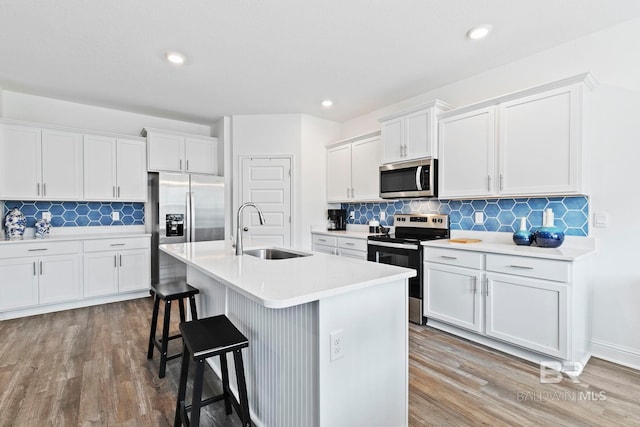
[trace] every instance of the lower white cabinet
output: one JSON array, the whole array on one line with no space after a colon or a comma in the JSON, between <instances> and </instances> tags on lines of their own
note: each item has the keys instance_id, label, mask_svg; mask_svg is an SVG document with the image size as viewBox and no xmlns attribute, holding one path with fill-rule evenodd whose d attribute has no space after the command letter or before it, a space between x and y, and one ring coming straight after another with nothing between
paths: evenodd
<instances>
[{"instance_id":1,"label":"lower white cabinet","mask_svg":"<svg viewBox=\"0 0 640 427\"><path fill-rule=\"evenodd\" d=\"M425 297L424 314L429 320L429 325L472 339L476 338L486 346L496 342L496 348L508 352L510 348L502 343L561 360L586 362L589 356L590 326L590 287L588 262L566 261L461 250L426 247L424 255L425 278L424 287Z\"/></svg>"},{"instance_id":2,"label":"lower white cabinet","mask_svg":"<svg viewBox=\"0 0 640 427\"><path fill-rule=\"evenodd\" d=\"M312 250L329 254L363 260L367 260L367 241L366 237L361 237L331 236L324 234L312 233Z\"/></svg>"},{"instance_id":3,"label":"lower white cabinet","mask_svg":"<svg viewBox=\"0 0 640 427\"><path fill-rule=\"evenodd\" d=\"M4 311L46 304L71 301L81 299L81 272L82 264L80 252L81 248L80 242L60 242L47 244L37 243L26 243L10 247L6 245L0 248L0 301L0 311Z\"/></svg>"},{"instance_id":4,"label":"lower white cabinet","mask_svg":"<svg viewBox=\"0 0 640 427\"><path fill-rule=\"evenodd\" d=\"M150 246L148 238L141 237L137 238L105 239L84 242L84 293L85 297L94 297L147 289L150 283Z\"/></svg>"}]
</instances>

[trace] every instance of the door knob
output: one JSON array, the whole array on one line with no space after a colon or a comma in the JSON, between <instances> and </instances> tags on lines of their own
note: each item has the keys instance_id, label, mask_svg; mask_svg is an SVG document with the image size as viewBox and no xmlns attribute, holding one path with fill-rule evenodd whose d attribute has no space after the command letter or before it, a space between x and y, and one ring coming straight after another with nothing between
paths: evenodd
<instances>
[{"instance_id":1,"label":"door knob","mask_svg":"<svg viewBox=\"0 0 640 427\"><path fill-rule=\"evenodd\" d=\"M248 227L244 227L243 229L245 232L248 231Z\"/></svg>"}]
</instances>

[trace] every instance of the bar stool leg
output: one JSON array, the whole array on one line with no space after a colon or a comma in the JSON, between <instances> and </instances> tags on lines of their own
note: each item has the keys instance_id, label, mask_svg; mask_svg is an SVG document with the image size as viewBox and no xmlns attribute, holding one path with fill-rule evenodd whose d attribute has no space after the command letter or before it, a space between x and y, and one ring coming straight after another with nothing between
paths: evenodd
<instances>
[{"instance_id":1,"label":"bar stool leg","mask_svg":"<svg viewBox=\"0 0 640 427\"><path fill-rule=\"evenodd\" d=\"M170 300L166 300L164 308L164 319L162 339L161 346L161 355L159 373L159 378L164 378L165 376L167 358L168 348L168 341L170 324L171 302Z\"/></svg>"},{"instance_id":2,"label":"bar stool leg","mask_svg":"<svg viewBox=\"0 0 640 427\"><path fill-rule=\"evenodd\" d=\"M182 416L184 405L185 398L186 394L186 388L189 369L189 363L190 355L186 345L183 345L183 351L181 368L180 379L177 398L175 419L174 422L174 427L180 427L182 424Z\"/></svg>"},{"instance_id":3,"label":"bar stool leg","mask_svg":"<svg viewBox=\"0 0 640 427\"><path fill-rule=\"evenodd\" d=\"M156 294L154 297L154 304L152 317L150 329L150 333L148 349L147 358L150 359L153 357L154 346L154 342L157 325L157 319L158 315L160 298Z\"/></svg>"},{"instance_id":4,"label":"bar stool leg","mask_svg":"<svg viewBox=\"0 0 640 427\"><path fill-rule=\"evenodd\" d=\"M189 298L190 311L191 311L192 320L198 320L197 313L194 295L190 295Z\"/></svg>"},{"instance_id":5,"label":"bar stool leg","mask_svg":"<svg viewBox=\"0 0 640 427\"><path fill-rule=\"evenodd\" d=\"M179 307L180 319L181 323L184 323L186 320L185 314L184 299L180 299L179 302Z\"/></svg>"},{"instance_id":6,"label":"bar stool leg","mask_svg":"<svg viewBox=\"0 0 640 427\"><path fill-rule=\"evenodd\" d=\"M225 413L228 415L232 413L231 397L230 399L231 394L229 384L229 380L228 367L227 362L226 353L222 353L224 354L220 354L220 361L222 376L222 380L225 408Z\"/></svg>"},{"instance_id":7,"label":"bar stool leg","mask_svg":"<svg viewBox=\"0 0 640 427\"><path fill-rule=\"evenodd\" d=\"M195 376L193 384L193 395L192 400L191 415L190 426L199 426L200 413L201 405L203 384L204 370L204 359L201 359L196 362Z\"/></svg>"},{"instance_id":8,"label":"bar stool leg","mask_svg":"<svg viewBox=\"0 0 640 427\"><path fill-rule=\"evenodd\" d=\"M240 417L244 427L251 427L248 399L244 371L243 361L241 349L238 349L233 351L234 360L239 398L240 410L241 412Z\"/></svg>"}]
</instances>

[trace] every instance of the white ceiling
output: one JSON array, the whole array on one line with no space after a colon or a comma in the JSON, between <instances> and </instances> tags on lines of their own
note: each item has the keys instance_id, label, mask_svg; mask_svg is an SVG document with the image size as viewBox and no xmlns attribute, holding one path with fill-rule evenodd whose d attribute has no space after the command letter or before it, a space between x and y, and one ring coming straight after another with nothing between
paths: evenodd
<instances>
[{"instance_id":1,"label":"white ceiling","mask_svg":"<svg viewBox=\"0 0 640 427\"><path fill-rule=\"evenodd\" d=\"M0 0L0 87L4 89L207 124L226 114L306 113L340 122L624 21L640 16L640 0L233 0L112 0ZM464 37L471 25L491 23L493 31L486 40L471 42ZM178 50L187 55L187 63L180 68L163 61L166 50ZM319 105L324 98L334 99L334 107L326 110Z\"/></svg>"}]
</instances>

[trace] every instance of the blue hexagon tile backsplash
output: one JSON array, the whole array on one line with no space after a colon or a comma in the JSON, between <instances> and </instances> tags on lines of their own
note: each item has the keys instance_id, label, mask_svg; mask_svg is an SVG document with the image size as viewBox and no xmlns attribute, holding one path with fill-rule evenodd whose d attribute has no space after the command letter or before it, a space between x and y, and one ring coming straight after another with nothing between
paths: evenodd
<instances>
[{"instance_id":1,"label":"blue hexagon tile backsplash","mask_svg":"<svg viewBox=\"0 0 640 427\"><path fill-rule=\"evenodd\" d=\"M25 216L27 220L27 227L34 227L36 221L42 217L42 213L46 211L51 212L51 226L57 227L102 226L129 225L144 225L144 203L136 202L67 202L45 201L4 201L3 219L12 208L18 208ZM120 220L113 221L111 215L114 211L120 213Z\"/></svg>"},{"instance_id":2,"label":"blue hexagon tile backsplash","mask_svg":"<svg viewBox=\"0 0 640 427\"><path fill-rule=\"evenodd\" d=\"M494 231L503 232L513 232L518 230L520 223L518 218L527 217L527 226L529 230L542 226L542 216L544 209L552 208L555 218L555 226L561 228L566 235L581 236L588 236L589 201L587 197L581 196L565 197L517 198L464 200L440 200L436 199L422 200L408 200L368 203L349 203L340 205L349 212L354 212L354 219L348 218L348 224L367 224L370 219L378 219L383 226L393 226L393 215L397 213L434 213L449 214L452 230ZM475 212L483 212L483 224L475 224ZM380 220L380 214L383 210L387 216L385 221Z\"/></svg>"}]
</instances>

